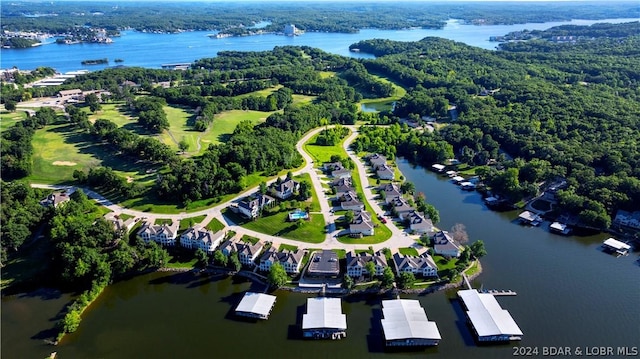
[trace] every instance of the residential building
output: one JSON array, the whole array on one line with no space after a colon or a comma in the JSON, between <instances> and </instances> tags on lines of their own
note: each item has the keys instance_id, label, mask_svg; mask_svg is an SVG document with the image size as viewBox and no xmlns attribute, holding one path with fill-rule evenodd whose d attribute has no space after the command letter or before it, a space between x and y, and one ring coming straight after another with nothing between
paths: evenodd
<instances>
[{"instance_id":1,"label":"residential building","mask_svg":"<svg viewBox=\"0 0 640 359\"><path fill-rule=\"evenodd\" d=\"M369 156L368 159L372 169L376 170L379 167L386 165L387 159L386 157L376 153L374 154Z\"/></svg>"},{"instance_id":2,"label":"residential building","mask_svg":"<svg viewBox=\"0 0 640 359\"><path fill-rule=\"evenodd\" d=\"M298 33L298 31L295 25L291 24L288 24L284 26L284 30L283 31L285 36L296 36Z\"/></svg>"},{"instance_id":3,"label":"residential building","mask_svg":"<svg viewBox=\"0 0 640 359\"><path fill-rule=\"evenodd\" d=\"M287 179L289 180L285 180L279 184L275 184L272 190L273 195L281 200L285 200L291 197L299 190L300 184L292 179Z\"/></svg>"},{"instance_id":4,"label":"residential building","mask_svg":"<svg viewBox=\"0 0 640 359\"><path fill-rule=\"evenodd\" d=\"M341 170L345 168L341 162L327 162L323 164L323 170L328 173L332 173L330 172L337 170Z\"/></svg>"},{"instance_id":5,"label":"residential building","mask_svg":"<svg viewBox=\"0 0 640 359\"><path fill-rule=\"evenodd\" d=\"M346 193L339 198L340 202L340 207L344 210L362 211L364 209L364 205L358 198L355 192L350 191Z\"/></svg>"},{"instance_id":6,"label":"residential building","mask_svg":"<svg viewBox=\"0 0 640 359\"><path fill-rule=\"evenodd\" d=\"M136 222L135 218L129 218L124 220L118 215L110 212L103 217L114 226L114 230L119 233L126 233L132 229Z\"/></svg>"},{"instance_id":7,"label":"residential building","mask_svg":"<svg viewBox=\"0 0 640 359\"><path fill-rule=\"evenodd\" d=\"M424 277L438 277L437 273L438 269L436 264L432 257L427 254L426 253L418 257L400 254L396 252L393 256L393 261L396 268L396 272L399 274L403 272L408 272Z\"/></svg>"},{"instance_id":8,"label":"residential building","mask_svg":"<svg viewBox=\"0 0 640 359\"><path fill-rule=\"evenodd\" d=\"M349 251L346 256L346 267L347 275L353 278L357 278L369 274L366 268L366 264L372 261L375 266L375 276L382 276L384 269L387 265L386 259L383 253L379 251L372 255L365 252L356 253L353 251Z\"/></svg>"},{"instance_id":9,"label":"residential building","mask_svg":"<svg viewBox=\"0 0 640 359\"><path fill-rule=\"evenodd\" d=\"M311 256L307 272L308 275L312 277L323 277L336 278L340 274L340 270L339 261L336 252L329 250L323 250L319 252L314 252Z\"/></svg>"},{"instance_id":10,"label":"residential building","mask_svg":"<svg viewBox=\"0 0 640 359\"><path fill-rule=\"evenodd\" d=\"M249 218L253 219L258 217L262 209L275 205L275 199L267 195L258 194L253 198L246 198L238 203L238 208L239 212Z\"/></svg>"},{"instance_id":11,"label":"residential building","mask_svg":"<svg viewBox=\"0 0 640 359\"><path fill-rule=\"evenodd\" d=\"M433 243L434 253L440 255L447 257L459 257L461 252L460 247L454 243L453 239L447 231L439 231L434 234L433 239Z\"/></svg>"},{"instance_id":12,"label":"residential building","mask_svg":"<svg viewBox=\"0 0 640 359\"><path fill-rule=\"evenodd\" d=\"M288 274L299 274L302 261L304 255L304 251L302 250L288 251L290 250L285 250L280 252L279 257L279 261L282 265Z\"/></svg>"},{"instance_id":13,"label":"residential building","mask_svg":"<svg viewBox=\"0 0 640 359\"><path fill-rule=\"evenodd\" d=\"M341 178L333 181L331 184L335 192L336 196L338 199L346 194L346 193L351 192L355 192L355 188L353 187L351 178Z\"/></svg>"},{"instance_id":14,"label":"residential building","mask_svg":"<svg viewBox=\"0 0 640 359\"><path fill-rule=\"evenodd\" d=\"M46 207L50 206L57 207L64 204L70 200L70 193L64 192L54 192L49 195L44 199L40 201L41 205Z\"/></svg>"},{"instance_id":15,"label":"residential building","mask_svg":"<svg viewBox=\"0 0 640 359\"><path fill-rule=\"evenodd\" d=\"M390 203L396 199L402 197L402 194L399 187L395 184L393 183L389 183L382 186L381 191L383 194L385 201L385 203L389 204Z\"/></svg>"},{"instance_id":16,"label":"residential building","mask_svg":"<svg viewBox=\"0 0 640 359\"><path fill-rule=\"evenodd\" d=\"M349 228L351 234L360 234L368 236L374 235L374 225L371 218L371 214L366 211L358 211L354 213L354 220L350 223Z\"/></svg>"},{"instance_id":17,"label":"residential building","mask_svg":"<svg viewBox=\"0 0 640 359\"><path fill-rule=\"evenodd\" d=\"M238 256L240 263L250 266L255 266L255 261L260 253L264 246L262 242L259 241L255 244L240 242L236 242L236 251L238 252Z\"/></svg>"},{"instance_id":18,"label":"residential building","mask_svg":"<svg viewBox=\"0 0 640 359\"><path fill-rule=\"evenodd\" d=\"M340 170L335 170L331 172L331 177L336 178L351 178L351 171L347 169L338 169Z\"/></svg>"},{"instance_id":19,"label":"residential building","mask_svg":"<svg viewBox=\"0 0 640 359\"><path fill-rule=\"evenodd\" d=\"M382 180L393 180L395 176L394 170L389 166L387 164L383 164L385 165L378 166L376 172L377 177Z\"/></svg>"},{"instance_id":20,"label":"residential building","mask_svg":"<svg viewBox=\"0 0 640 359\"><path fill-rule=\"evenodd\" d=\"M225 236L225 232L219 231L215 233L199 225L196 225L186 230L180 237L180 244L184 247L190 249L201 249L208 253L213 253Z\"/></svg>"},{"instance_id":21,"label":"residential building","mask_svg":"<svg viewBox=\"0 0 640 359\"><path fill-rule=\"evenodd\" d=\"M179 228L179 221L173 221L170 225L167 224L155 225L148 222L144 223L137 233L138 237L142 238L146 242L153 241L164 246L174 246L176 241L178 228Z\"/></svg>"},{"instance_id":22,"label":"residential building","mask_svg":"<svg viewBox=\"0 0 640 359\"><path fill-rule=\"evenodd\" d=\"M399 197L390 202L391 208L391 212L397 216L399 220L404 221L407 216L412 212L416 210L409 205L407 201L401 197Z\"/></svg>"},{"instance_id":23,"label":"residential building","mask_svg":"<svg viewBox=\"0 0 640 359\"><path fill-rule=\"evenodd\" d=\"M271 247L262 254L259 261L258 267L260 271L266 272L270 271L272 265L275 263L279 262L279 260L278 253L274 247Z\"/></svg>"},{"instance_id":24,"label":"residential building","mask_svg":"<svg viewBox=\"0 0 640 359\"><path fill-rule=\"evenodd\" d=\"M613 222L615 224L632 228L636 229L640 229L640 211L629 212L624 210L618 210L614 219Z\"/></svg>"},{"instance_id":25,"label":"residential building","mask_svg":"<svg viewBox=\"0 0 640 359\"><path fill-rule=\"evenodd\" d=\"M423 213L415 211L411 211L406 217L409 223L409 227L412 232L421 234L425 233L432 232L434 227L431 219L427 218Z\"/></svg>"}]
</instances>

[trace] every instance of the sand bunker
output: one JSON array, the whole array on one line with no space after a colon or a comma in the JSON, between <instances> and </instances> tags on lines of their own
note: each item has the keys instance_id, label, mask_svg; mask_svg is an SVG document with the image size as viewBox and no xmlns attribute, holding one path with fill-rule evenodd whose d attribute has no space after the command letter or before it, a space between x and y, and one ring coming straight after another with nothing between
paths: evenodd
<instances>
[{"instance_id":1,"label":"sand bunker","mask_svg":"<svg viewBox=\"0 0 640 359\"><path fill-rule=\"evenodd\" d=\"M54 164L52 165L57 166L73 166L77 165L77 163L69 161L56 161L52 163Z\"/></svg>"}]
</instances>

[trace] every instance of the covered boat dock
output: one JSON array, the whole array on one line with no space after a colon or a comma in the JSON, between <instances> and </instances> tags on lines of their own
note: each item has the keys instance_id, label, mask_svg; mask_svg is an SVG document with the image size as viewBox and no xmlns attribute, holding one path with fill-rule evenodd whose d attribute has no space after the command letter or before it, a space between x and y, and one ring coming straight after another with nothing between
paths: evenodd
<instances>
[{"instance_id":1,"label":"covered boat dock","mask_svg":"<svg viewBox=\"0 0 640 359\"><path fill-rule=\"evenodd\" d=\"M603 245L605 249L610 250L614 252L619 255L627 255L629 251L631 248L631 246L625 243L620 241L613 238L608 238L608 239L604 241Z\"/></svg>"},{"instance_id":2,"label":"covered boat dock","mask_svg":"<svg viewBox=\"0 0 640 359\"><path fill-rule=\"evenodd\" d=\"M386 346L436 346L442 338L435 322L429 321L424 310L421 306L418 300L399 299L395 300L383 300L382 303L383 318L381 322L384 334Z\"/></svg>"},{"instance_id":3,"label":"covered boat dock","mask_svg":"<svg viewBox=\"0 0 640 359\"><path fill-rule=\"evenodd\" d=\"M508 311L501 308L494 295L490 294L480 293L474 289L458 291L458 296L466 309L466 313L479 342L495 342L517 340L521 340L522 332Z\"/></svg>"},{"instance_id":4,"label":"covered boat dock","mask_svg":"<svg viewBox=\"0 0 640 359\"><path fill-rule=\"evenodd\" d=\"M341 303L341 299L337 298L317 297L317 298L307 298L307 313L303 314L302 325L303 337L317 339L340 339L346 337L346 332L347 326L346 319L346 315L342 313Z\"/></svg>"},{"instance_id":5,"label":"covered boat dock","mask_svg":"<svg viewBox=\"0 0 640 359\"><path fill-rule=\"evenodd\" d=\"M276 296L252 292L246 292L243 298L238 305L235 311L236 315L253 318L264 319L268 319L276 300Z\"/></svg>"}]
</instances>

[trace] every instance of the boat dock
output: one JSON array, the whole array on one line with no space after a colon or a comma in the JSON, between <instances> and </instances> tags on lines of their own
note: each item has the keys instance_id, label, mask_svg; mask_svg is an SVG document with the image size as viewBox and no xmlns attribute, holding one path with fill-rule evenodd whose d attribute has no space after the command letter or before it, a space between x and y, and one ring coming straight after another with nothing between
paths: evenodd
<instances>
[{"instance_id":1,"label":"boat dock","mask_svg":"<svg viewBox=\"0 0 640 359\"><path fill-rule=\"evenodd\" d=\"M307 313L303 314L302 325L303 337L317 339L341 339L346 337L346 332L347 326L346 319L346 315L342 313L341 302L340 298L317 297L317 298L307 298Z\"/></svg>"},{"instance_id":2,"label":"boat dock","mask_svg":"<svg viewBox=\"0 0 640 359\"><path fill-rule=\"evenodd\" d=\"M490 294L496 296L516 296L517 294L517 292L510 290L498 290L492 289L490 290L481 290L478 292L485 294Z\"/></svg>"},{"instance_id":3,"label":"boat dock","mask_svg":"<svg viewBox=\"0 0 640 359\"><path fill-rule=\"evenodd\" d=\"M478 341L483 342L501 342L517 340L521 340L523 333L507 310L502 309L493 294L481 293L474 289L458 291L458 296L464 309Z\"/></svg>"},{"instance_id":4,"label":"boat dock","mask_svg":"<svg viewBox=\"0 0 640 359\"><path fill-rule=\"evenodd\" d=\"M429 321L424 310L418 300L397 299L395 300L382 300L383 319L381 321L386 346L395 347L411 347L436 346L442 338L435 322Z\"/></svg>"},{"instance_id":5,"label":"boat dock","mask_svg":"<svg viewBox=\"0 0 640 359\"><path fill-rule=\"evenodd\" d=\"M160 66L164 69L183 70L188 70L191 65L191 63L166 63L168 64L163 64Z\"/></svg>"},{"instance_id":6,"label":"boat dock","mask_svg":"<svg viewBox=\"0 0 640 359\"><path fill-rule=\"evenodd\" d=\"M521 213L520 213L518 217L521 223L523 223L528 224L533 226L537 226L541 224L543 220L542 219L539 215L529 211L525 211Z\"/></svg>"},{"instance_id":7,"label":"boat dock","mask_svg":"<svg viewBox=\"0 0 640 359\"><path fill-rule=\"evenodd\" d=\"M276 298L275 296L260 293L250 292L246 292L243 298L236 308L236 315L253 318L264 319L268 319L269 316L275 304Z\"/></svg>"},{"instance_id":8,"label":"boat dock","mask_svg":"<svg viewBox=\"0 0 640 359\"><path fill-rule=\"evenodd\" d=\"M629 255L628 254L629 250L631 249L631 246L621 241L617 240L613 238L609 238L603 242L603 246L606 250L611 251L615 253L619 256Z\"/></svg>"}]
</instances>

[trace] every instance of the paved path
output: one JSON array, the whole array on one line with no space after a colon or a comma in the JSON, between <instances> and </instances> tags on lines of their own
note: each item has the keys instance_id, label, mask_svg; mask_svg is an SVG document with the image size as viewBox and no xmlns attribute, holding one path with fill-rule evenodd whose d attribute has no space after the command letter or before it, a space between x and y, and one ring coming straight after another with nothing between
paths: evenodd
<instances>
[{"instance_id":1,"label":"paved path","mask_svg":"<svg viewBox=\"0 0 640 359\"><path fill-rule=\"evenodd\" d=\"M159 218L177 220L200 216L207 216L201 223L206 226L214 217L227 226L227 230L231 230L240 235L248 235L272 242L274 245L285 244L297 246L303 248L342 249L348 250L359 249L365 249L371 246L376 250L386 247L390 248L409 247L420 247L411 236L397 228L392 221L388 221L386 225L392 232L391 238L384 242L372 245L368 244L343 244L336 239L337 230L327 234L324 241L318 244L313 244L285 238L273 236L243 228L222 215L223 209L258 190L257 186L244 191L228 201L207 209L188 213L184 212L177 214L163 214L146 212L125 208L108 200L98 193L87 188L80 187L89 197L110 210L115 214L125 214L150 221L154 221ZM307 141L327 127L321 127L308 132L295 146L306 161L306 165L302 168L293 172L293 176L308 173L311 178L312 185L319 199L321 210L326 226L334 226L334 216L323 187L321 178L315 167L321 164L316 164L308 153L302 148ZM373 215L385 213L375 199L376 195L368 182L366 167L362 162L348 147L358 135L358 126L347 126L353 133L344 141L344 147L350 157L356 165L356 170L359 171L361 183L366 199L374 210ZM71 186L32 184L31 187L58 190L72 189ZM276 181L276 178L267 182L268 185Z\"/></svg>"}]
</instances>

